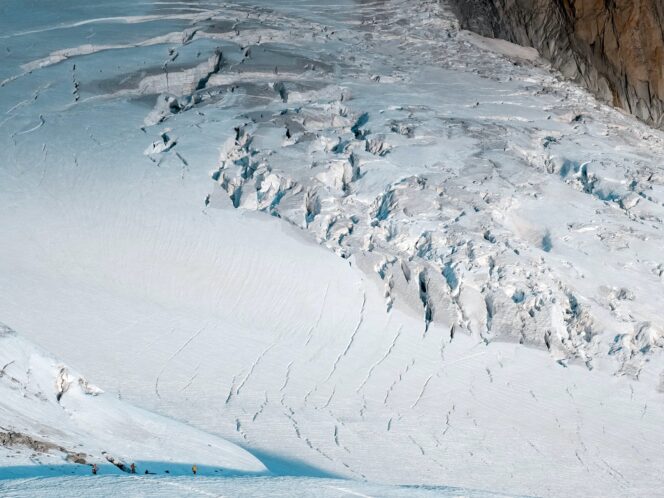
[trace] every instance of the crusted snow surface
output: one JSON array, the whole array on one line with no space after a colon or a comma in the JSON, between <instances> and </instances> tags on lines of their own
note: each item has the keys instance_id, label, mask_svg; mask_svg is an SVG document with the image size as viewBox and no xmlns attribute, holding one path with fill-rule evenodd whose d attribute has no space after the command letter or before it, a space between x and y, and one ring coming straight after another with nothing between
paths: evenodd
<instances>
[{"instance_id":1,"label":"crusted snow surface","mask_svg":"<svg viewBox=\"0 0 664 498\"><path fill-rule=\"evenodd\" d=\"M662 486L662 338L664 176L661 168L662 134L598 103L527 52L460 33L444 2L343 0L332 6L302 1L207 3L113 1L91 7L79 2L41 4L28 19L13 0L5 8L0 46L7 64L0 65L0 227L0 316L30 339L81 369L109 393L242 444L277 473L304 476L336 476L398 484L458 486L540 496L655 495Z\"/></svg>"}]
</instances>

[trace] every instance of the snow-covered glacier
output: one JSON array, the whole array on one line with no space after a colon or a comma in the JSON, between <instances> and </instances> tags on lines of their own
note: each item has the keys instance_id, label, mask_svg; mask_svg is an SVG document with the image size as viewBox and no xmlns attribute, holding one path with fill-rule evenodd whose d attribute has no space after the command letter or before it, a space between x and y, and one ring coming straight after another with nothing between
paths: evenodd
<instances>
[{"instance_id":1,"label":"snow-covered glacier","mask_svg":"<svg viewBox=\"0 0 664 498\"><path fill-rule=\"evenodd\" d=\"M23 434L1 449L0 494L23 496L78 490L84 496L123 492L159 496L233 495L357 496L658 496L662 490L663 399L664 205L663 134L604 104L563 78L532 50L463 32L445 0L340 0L332 5L302 0L37 2L6 0L0 9L0 320L19 333L0 332L0 434ZM86 463L158 461L157 476L130 476L108 465L110 475L64 477L91 471L69 454L84 452ZM169 461L174 473L188 473L190 466L251 476L220 479L166 476ZM61 394L63 367L72 386L76 402ZM34 453L27 441L43 444Z\"/></svg>"}]
</instances>

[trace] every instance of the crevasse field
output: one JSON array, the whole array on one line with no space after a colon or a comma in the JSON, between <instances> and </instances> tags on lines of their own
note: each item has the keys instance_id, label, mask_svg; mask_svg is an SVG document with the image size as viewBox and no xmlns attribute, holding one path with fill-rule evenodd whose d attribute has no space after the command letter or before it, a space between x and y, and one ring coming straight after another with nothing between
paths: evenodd
<instances>
[{"instance_id":1,"label":"crevasse field","mask_svg":"<svg viewBox=\"0 0 664 498\"><path fill-rule=\"evenodd\" d=\"M445 0L340 0L332 4L310 0L162 1L4 0L0 5L0 317L0 431L0 496L63 496L423 496L663 496L664 286L664 135L600 103L555 72L531 50L461 32ZM137 475L121 471L133 462Z\"/></svg>"}]
</instances>

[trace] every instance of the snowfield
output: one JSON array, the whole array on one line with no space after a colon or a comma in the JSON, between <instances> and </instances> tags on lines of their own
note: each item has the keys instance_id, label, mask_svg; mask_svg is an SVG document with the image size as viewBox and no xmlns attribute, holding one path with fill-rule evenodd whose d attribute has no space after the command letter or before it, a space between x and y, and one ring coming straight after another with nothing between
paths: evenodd
<instances>
[{"instance_id":1,"label":"snowfield","mask_svg":"<svg viewBox=\"0 0 664 498\"><path fill-rule=\"evenodd\" d=\"M327 496L494 496L469 489L528 496L657 496L662 488L664 303L664 186L662 134L604 105L560 77L531 51L461 32L443 0L342 0L331 6L301 0L213 2L37 2L28 16L18 0L7 0L0 9L0 320L20 333L1 336L0 430L20 432L63 448L36 453L16 443L0 450L0 477L55 476L48 479L2 481L0 491L10 496L57 495L63 488L156 496L292 494ZM159 463L160 477L62 477L90 469L67 460L71 452L85 452L87 461L107 463L105 456ZM194 462L208 474L273 472L273 477L196 480L163 476L169 464L186 474ZM89 385L68 367L64 378L52 354L86 374ZM59 378L72 385L57 402ZM105 394L85 394L93 383Z\"/></svg>"}]
</instances>

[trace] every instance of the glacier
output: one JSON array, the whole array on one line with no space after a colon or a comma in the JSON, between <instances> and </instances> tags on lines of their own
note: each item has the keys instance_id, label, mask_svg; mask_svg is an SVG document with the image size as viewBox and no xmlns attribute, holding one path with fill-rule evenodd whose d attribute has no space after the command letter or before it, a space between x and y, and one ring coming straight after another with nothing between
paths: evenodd
<instances>
[{"instance_id":1,"label":"glacier","mask_svg":"<svg viewBox=\"0 0 664 498\"><path fill-rule=\"evenodd\" d=\"M297 492L303 495L440 496L447 492L472 496L656 496L662 487L661 466L664 326L659 307L664 298L662 133L598 101L562 76L532 50L463 32L445 0L341 0L332 5L301 0L37 2L28 9L19 0L6 0L0 9L0 228L0 320L19 333L0 339L2 365L18 380L27 370L11 340L42 358L40 385L25 384L48 398L4 402L16 393L3 375L0 426L67 448L80 445L103 464L103 450L124 461L147 459L200 465L270 476L198 479L159 475L139 484L130 476L68 477L90 471L53 450L32 460L30 451L1 451L0 492L25 496L95 486L98 494L141 486L154 496ZM96 407L140 423L158 416L174 435L196 434L176 449L147 442L139 449L103 434L110 427ZM58 361L82 373L105 392L82 398L66 422L55 397ZM30 479L56 460L66 469ZM205 445L212 440L230 453L211 456Z\"/></svg>"}]
</instances>

